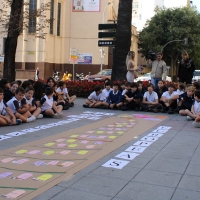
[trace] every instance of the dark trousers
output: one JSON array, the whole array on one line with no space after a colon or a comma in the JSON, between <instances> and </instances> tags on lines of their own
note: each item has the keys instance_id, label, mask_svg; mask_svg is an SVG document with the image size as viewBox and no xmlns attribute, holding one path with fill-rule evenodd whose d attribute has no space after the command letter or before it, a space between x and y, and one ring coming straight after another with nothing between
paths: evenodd
<instances>
[{"instance_id":1,"label":"dark trousers","mask_svg":"<svg viewBox=\"0 0 200 200\"><path fill-rule=\"evenodd\" d=\"M154 105L150 105L142 103L140 103L140 107L144 110L151 109L162 109L162 105L160 104Z\"/></svg>"}]
</instances>

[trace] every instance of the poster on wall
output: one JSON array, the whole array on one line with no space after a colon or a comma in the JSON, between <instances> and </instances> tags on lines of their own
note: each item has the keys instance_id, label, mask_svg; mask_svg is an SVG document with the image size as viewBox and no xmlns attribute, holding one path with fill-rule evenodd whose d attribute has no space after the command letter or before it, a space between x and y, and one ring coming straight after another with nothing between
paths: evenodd
<instances>
[{"instance_id":1,"label":"poster on wall","mask_svg":"<svg viewBox=\"0 0 200 200\"><path fill-rule=\"evenodd\" d=\"M100 10L100 0L72 0L72 11L75 12L99 12Z\"/></svg>"},{"instance_id":2,"label":"poster on wall","mask_svg":"<svg viewBox=\"0 0 200 200\"><path fill-rule=\"evenodd\" d=\"M79 53L78 56L78 64L92 64L92 54L90 53Z\"/></svg>"}]
</instances>

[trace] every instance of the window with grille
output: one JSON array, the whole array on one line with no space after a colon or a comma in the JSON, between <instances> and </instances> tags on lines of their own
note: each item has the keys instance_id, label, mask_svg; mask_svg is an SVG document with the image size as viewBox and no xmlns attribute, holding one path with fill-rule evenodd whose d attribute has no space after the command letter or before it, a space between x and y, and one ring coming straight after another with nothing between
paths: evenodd
<instances>
[{"instance_id":1,"label":"window with grille","mask_svg":"<svg viewBox=\"0 0 200 200\"><path fill-rule=\"evenodd\" d=\"M57 22L57 36L60 36L60 32L61 26L60 28L61 22L61 3L58 3L58 9Z\"/></svg>"},{"instance_id":2,"label":"window with grille","mask_svg":"<svg viewBox=\"0 0 200 200\"><path fill-rule=\"evenodd\" d=\"M50 15L50 34L53 34L53 29L54 15L54 0L51 0L51 4Z\"/></svg>"},{"instance_id":3,"label":"window with grille","mask_svg":"<svg viewBox=\"0 0 200 200\"><path fill-rule=\"evenodd\" d=\"M30 0L29 9L29 33L35 33L36 31L36 16L37 4L37 0Z\"/></svg>"}]
</instances>

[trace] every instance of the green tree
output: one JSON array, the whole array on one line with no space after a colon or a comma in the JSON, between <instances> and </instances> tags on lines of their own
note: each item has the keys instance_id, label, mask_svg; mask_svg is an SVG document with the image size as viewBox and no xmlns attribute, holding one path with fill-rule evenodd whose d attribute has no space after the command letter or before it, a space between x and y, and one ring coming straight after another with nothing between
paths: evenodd
<instances>
[{"instance_id":1,"label":"green tree","mask_svg":"<svg viewBox=\"0 0 200 200\"><path fill-rule=\"evenodd\" d=\"M194 61L196 66L196 68L200 68L200 15L195 9L188 7L181 8L172 8L168 9L164 8L156 8L155 10L156 14L152 17L150 21L147 22L144 28L139 35L139 48L143 55L145 56L147 52L151 49L152 51L157 52L161 51L164 45L170 41L175 40L184 40L184 38L188 38L188 45L184 45L184 42L174 42L170 43L163 49L164 59L167 63L167 65L171 66L170 72L171 76L176 76L177 72L177 64L183 50L186 50Z\"/></svg>"},{"instance_id":2,"label":"green tree","mask_svg":"<svg viewBox=\"0 0 200 200\"><path fill-rule=\"evenodd\" d=\"M112 75L111 79L114 80L121 80L121 81L125 79L127 70L125 64L126 57L128 52L130 51L131 41L131 30L132 10L132 0L119 0L118 12L118 16L116 34L116 42L115 49L113 49L113 60Z\"/></svg>"}]
</instances>

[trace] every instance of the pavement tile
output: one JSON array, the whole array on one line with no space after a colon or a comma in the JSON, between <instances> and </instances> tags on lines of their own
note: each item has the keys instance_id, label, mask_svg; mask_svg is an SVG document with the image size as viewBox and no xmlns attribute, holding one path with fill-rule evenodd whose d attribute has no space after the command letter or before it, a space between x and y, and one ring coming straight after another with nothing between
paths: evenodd
<instances>
[{"instance_id":1,"label":"pavement tile","mask_svg":"<svg viewBox=\"0 0 200 200\"><path fill-rule=\"evenodd\" d=\"M196 153L196 155L195 153L190 162L192 164L196 164L200 165L200 153Z\"/></svg>"},{"instance_id":2,"label":"pavement tile","mask_svg":"<svg viewBox=\"0 0 200 200\"><path fill-rule=\"evenodd\" d=\"M181 180L178 186L179 189L183 189L196 191L200 192L200 177L190 176L188 175L184 175Z\"/></svg>"},{"instance_id":3,"label":"pavement tile","mask_svg":"<svg viewBox=\"0 0 200 200\"><path fill-rule=\"evenodd\" d=\"M171 160L179 161L188 162L191 160L192 156L190 154L186 154L186 151L184 155L184 153L185 152L181 153L172 152L164 151L165 150L161 151L155 156L155 159Z\"/></svg>"},{"instance_id":4,"label":"pavement tile","mask_svg":"<svg viewBox=\"0 0 200 200\"><path fill-rule=\"evenodd\" d=\"M174 194L172 198L172 200L199 200L200 198L200 192L193 191L187 190L177 189Z\"/></svg>"},{"instance_id":5,"label":"pavement tile","mask_svg":"<svg viewBox=\"0 0 200 200\"><path fill-rule=\"evenodd\" d=\"M82 191L89 192L95 194L103 195L111 197L115 196L128 182L124 180L113 178L106 177L93 175L89 175L85 177L71 186L69 187L72 189L77 189L77 188Z\"/></svg>"},{"instance_id":6,"label":"pavement tile","mask_svg":"<svg viewBox=\"0 0 200 200\"><path fill-rule=\"evenodd\" d=\"M126 166L122 169L119 172L119 169L109 168L104 167L100 167L92 172L90 173L93 175L103 176L106 177L118 179L130 181L141 169L139 168L127 167L128 165Z\"/></svg>"},{"instance_id":7,"label":"pavement tile","mask_svg":"<svg viewBox=\"0 0 200 200\"><path fill-rule=\"evenodd\" d=\"M65 190L60 193L53 198L50 199L53 200L111 200L111 197L107 197L102 195L94 194L90 192L86 192L78 190L77 189L80 189L78 188L76 189L68 189Z\"/></svg>"},{"instance_id":8,"label":"pavement tile","mask_svg":"<svg viewBox=\"0 0 200 200\"><path fill-rule=\"evenodd\" d=\"M116 195L116 198L119 198L123 200L170 200L173 193L175 189L173 188L159 186L142 183L132 182L130 182L127 186L120 191L119 194Z\"/></svg>"},{"instance_id":9,"label":"pavement tile","mask_svg":"<svg viewBox=\"0 0 200 200\"><path fill-rule=\"evenodd\" d=\"M127 166L130 167L138 168L142 169L143 168L149 163L151 159L147 158L144 158L139 155L140 156L138 156L133 160L129 163L128 164Z\"/></svg>"},{"instance_id":10,"label":"pavement tile","mask_svg":"<svg viewBox=\"0 0 200 200\"><path fill-rule=\"evenodd\" d=\"M149 170L145 170L145 169L141 171L132 179L132 181L137 182L143 183L156 185L160 186L169 187L176 187L178 184L180 180L182 175L181 174L177 174L166 172L155 171Z\"/></svg>"},{"instance_id":11,"label":"pavement tile","mask_svg":"<svg viewBox=\"0 0 200 200\"><path fill-rule=\"evenodd\" d=\"M47 200L53 197L58 194L64 190L65 190L65 188L57 186L54 186L54 187L46 191L42 194L33 199L34 200Z\"/></svg>"},{"instance_id":12,"label":"pavement tile","mask_svg":"<svg viewBox=\"0 0 200 200\"><path fill-rule=\"evenodd\" d=\"M159 151L155 151L147 149L144 151L139 155L140 157L152 159L154 157L155 157L158 152Z\"/></svg>"},{"instance_id":13,"label":"pavement tile","mask_svg":"<svg viewBox=\"0 0 200 200\"><path fill-rule=\"evenodd\" d=\"M169 172L174 173L183 174L186 168L187 168L188 162L189 161L181 161L181 162L174 160L157 159L154 158L154 159L149 162L145 167L145 169L153 170L158 171Z\"/></svg>"},{"instance_id":14,"label":"pavement tile","mask_svg":"<svg viewBox=\"0 0 200 200\"><path fill-rule=\"evenodd\" d=\"M186 172L184 173L187 175L200 176L200 164L196 165L198 164L192 164L190 163L187 168Z\"/></svg>"}]
</instances>

